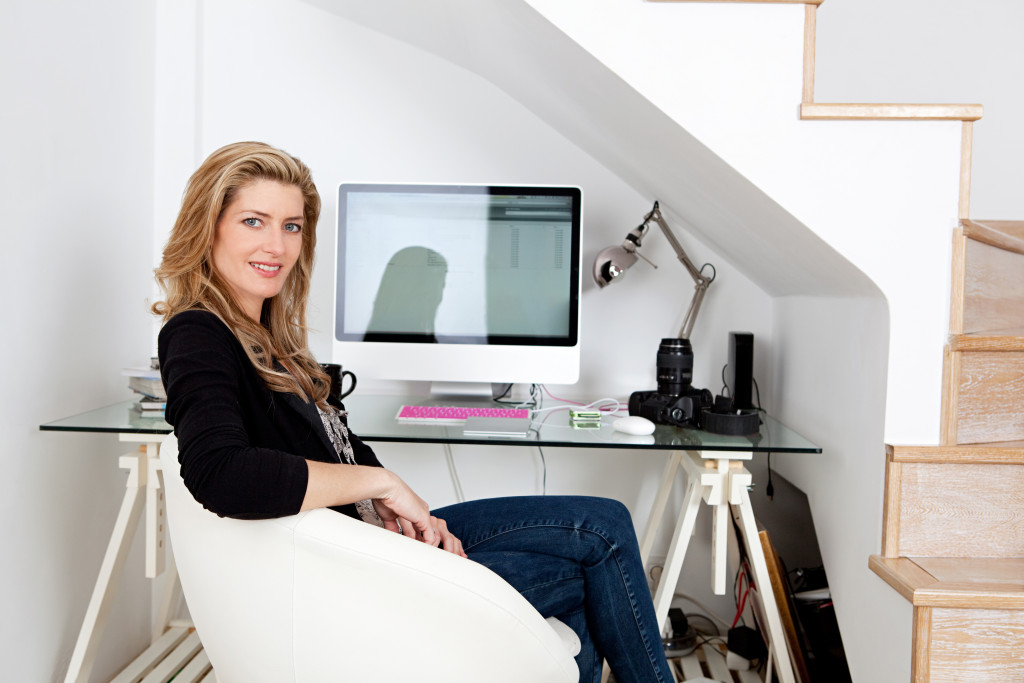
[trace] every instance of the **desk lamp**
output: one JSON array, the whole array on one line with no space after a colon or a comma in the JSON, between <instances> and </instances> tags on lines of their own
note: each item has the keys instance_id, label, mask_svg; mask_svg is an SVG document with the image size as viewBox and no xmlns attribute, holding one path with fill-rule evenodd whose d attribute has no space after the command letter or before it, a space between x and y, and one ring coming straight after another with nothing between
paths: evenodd
<instances>
[{"instance_id":1,"label":"desk lamp","mask_svg":"<svg viewBox=\"0 0 1024 683\"><path fill-rule=\"evenodd\" d=\"M601 250L595 261L593 275L600 288L622 277L626 270L640 258L657 267L638 252L652 220L660 227L680 260L695 282L695 292L677 338L663 338L657 355L658 391L639 391L631 393L628 409L630 415L639 415L659 424L669 424L679 426L700 426L704 411L713 403L709 390L692 388L693 354L689 336L707 289L714 278L714 266L710 277L704 275L690 260L660 213L659 204L656 200L653 208L645 217L643 223L628 234L622 244Z\"/></svg>"},{"instance_id":2,"label":"desk lamp","mask_svg":"<svg viewBox=\"0 0 1024 683\"><path fill-rule=\"evenodd\" d=\"M689 258L660 212L659 202L655 201L652 209L644 218L643 222L628 234L620 246L614 246L603 249L596 257L593 268L593 275L596 282L601 288L623 277L626 271L640 258L656 268L658 266L638 252L653 220L659 226L672 247L678 258L695 282L695 291L678 336L683 339L688 339L707 290L715 276L715 267L707 263L698 270ZM704 275L702 271L710 265L712 272L710 277Z\"/></svg>"}]
</instances>

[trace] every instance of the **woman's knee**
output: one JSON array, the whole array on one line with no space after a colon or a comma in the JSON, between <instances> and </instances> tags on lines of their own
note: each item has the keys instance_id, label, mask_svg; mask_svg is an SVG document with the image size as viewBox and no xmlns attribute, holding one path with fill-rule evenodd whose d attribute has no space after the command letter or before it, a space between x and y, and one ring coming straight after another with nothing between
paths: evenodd
<instances>
[{"instance_id":1,"label":"woman's knee","mask_svg":"<svg viewBox=\"0 0 1024 683\"><path fill-rule=\"evenodd\" d=\"M620 501L608 498L592 497L586 499L586 506L584 514L584 518L588 524L597 529L605 530L618 541L629 539L635 539L635 531L630 513L627 507Z\"/></svg>"}]
</instances>

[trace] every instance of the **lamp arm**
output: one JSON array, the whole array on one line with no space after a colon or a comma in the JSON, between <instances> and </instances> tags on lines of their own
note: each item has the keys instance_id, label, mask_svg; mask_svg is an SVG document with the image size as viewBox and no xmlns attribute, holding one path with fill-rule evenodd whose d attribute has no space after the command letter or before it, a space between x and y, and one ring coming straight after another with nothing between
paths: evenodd
<instances>
[{"instance_id":1,"label":"lamp arm","mask_svg":"<svg viewBox=\"0 0 1024 683\"><path fill-rule=\"evenodd\" d=\"M695 291L680 331L680 337L688 339L691 332L708 287L714 279L706 276L694 265L662 216L658 203L655 202L654 207L645 219L645 223L651 220L657 223L676 254L678 259L689 273L695 283Z\"/></svg>"}]
</instances>

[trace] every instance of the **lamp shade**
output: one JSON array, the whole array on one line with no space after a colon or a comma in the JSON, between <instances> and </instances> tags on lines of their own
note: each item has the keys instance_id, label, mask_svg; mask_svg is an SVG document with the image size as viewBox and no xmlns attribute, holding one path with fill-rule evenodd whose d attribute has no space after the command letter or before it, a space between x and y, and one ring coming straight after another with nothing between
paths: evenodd
<instances>
[{"instance_id":1,"label":"lamp shade","mask_svg":"<svg viewBox=\"0 0 1024 683\"><path fill-rule=\"evenodd\" d=\"M593 272L594 279L598 286L603 287L624 275L625 271L635 263L638 258L636 253L621 246L611 246L600 251L594 261Z\"/></svg>"}]
</instances>

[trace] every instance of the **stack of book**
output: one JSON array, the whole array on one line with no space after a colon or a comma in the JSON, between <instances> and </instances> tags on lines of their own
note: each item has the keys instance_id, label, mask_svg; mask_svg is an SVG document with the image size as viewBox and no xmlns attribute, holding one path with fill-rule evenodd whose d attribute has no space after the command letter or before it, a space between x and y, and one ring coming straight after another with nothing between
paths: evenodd
<instances>
[{"instance_id":1,"label":"stack of book","mask_svg":"<svg viewBox=\"0 0 1024 683\"><path fill-rule=\"evenodd\" d=\"M163 418L166 404L166 395L160 375L158 360L153 357L149 368L125 368L122 372L128 379L128 385L130 389L140 396L134 407L144 417Z\"/></svg>"}]
</instances>

